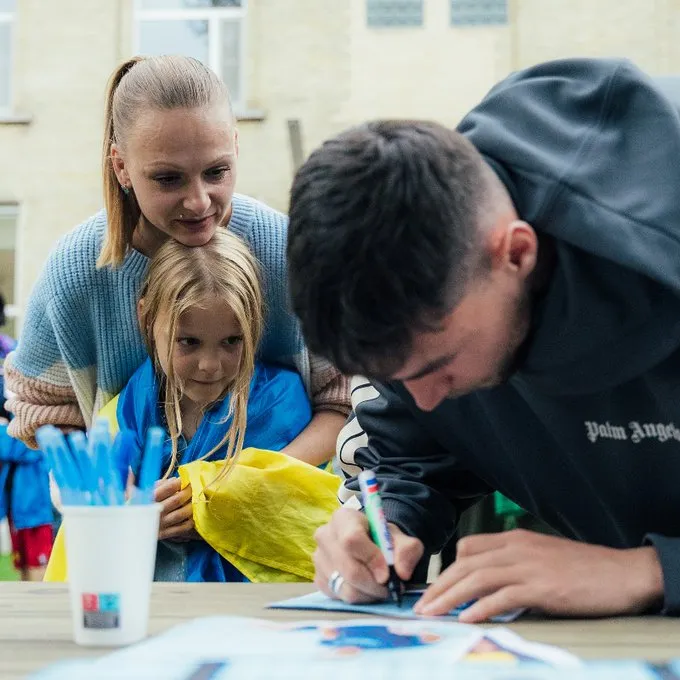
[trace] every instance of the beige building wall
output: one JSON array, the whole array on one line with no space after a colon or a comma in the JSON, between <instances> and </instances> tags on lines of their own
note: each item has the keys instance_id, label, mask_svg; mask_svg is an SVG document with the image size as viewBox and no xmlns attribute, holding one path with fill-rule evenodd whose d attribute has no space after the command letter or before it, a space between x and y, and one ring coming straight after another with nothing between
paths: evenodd
<instances>
[{"instance_id":1,"label":"beige building wall","mask_svg":"<svg viewBox=\"0 0 680 680\"><path fill-rule=\"evenodd\" d=\"M375 117L430 118L453 125L500 79L513 70L548 59L570 56L628 56L653 74L680 73L680 0L509 0L509 24L501 26L460 27L450 25L450 0L424 0L424 26L411 28L368 28L364 0L248 0L247 35L247 109L239 125L241 155L237 189L285 211L293 169L287 121L295 118L301 123L304 153L308 153L325 138L354 123ZM31 122L0 122L0 202L20 205L16 280L18 305L23 307L54 240L101 207L100 153L105 82L116 64L134 50L133 0L18 0L14 56L14 115Z\"/></svg>"},{"instance_id":2,"label":"beige building wall","mask_svg":"<svg viewBox=\"0 0 680 680\"><path fill-rule=\"evenodd\" d=\"M546 60L568 56L611 57L626 57L654 75L680 72L680 36L678 32L680 16L680 1L672 0L512 0L514 21L512 41L514 66L522 67Z\"/></svg>"},{"instance_id":3,"label":"beige building wall","mask_svg":"<svg viewBox=\"0 0 680 680\"><path fill-rule=\"evenodd\" d=\"M101 205L100 158L103 103L106 81L118 53L120 16L118 2L103 0L46 2L42 0L19 0L14 30L13 73L13 113L20 122L0 123L0 202L19 204L16 265L17 305L23 305L55 239L95 211Z\"/></svg>"},{"instance_id":4,"label":"beige building wall","mask_svg":"<svg viewBox=\"0 0 680 680\"><path fill-rule=\"evenodd\" d=\"M510 52L510 29L506 26L452 27L450 20L450 0L424 0L424 25L420 27L374 28L366 26L366 0L351 0L351 82L350 95L343 108L342 117L351 122L380 117L415 118L433 118L453 125L484 95L491 85L508 72Z\"/></svg>"}]
</instances>

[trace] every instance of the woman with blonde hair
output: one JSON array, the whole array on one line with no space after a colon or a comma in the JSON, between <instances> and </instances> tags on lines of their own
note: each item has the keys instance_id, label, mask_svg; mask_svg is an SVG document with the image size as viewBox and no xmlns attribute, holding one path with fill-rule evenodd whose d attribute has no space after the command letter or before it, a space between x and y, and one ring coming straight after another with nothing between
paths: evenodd
<instances>
[{"instance_id":1,"label":"woman with blonde hair","mask_svg":"<svg viewBox=\"0 0 680 680\"><path fill-rule=\"evenodd\" d=\"M113 72L107 96L103 164L106 211L99 212L58 241L29 300L20 346L6 361L6 381L14 396L7 404L15 416L10 425L11 434L35 447L35 430L50 423L65 430L90 427L93 415L120 391L147 356L134 309L150 259L170 237L188 247L204 247L220 229L227 229L243 238L261 264L266 313L260 357L297 369L311 398L314 415L309 425L285 448L287 454L316 465L333 456L335 440L349 409L348 381L333 366L307 352L298 322L288 306L285 244L288 220L284 215L248 197L234 193L238 152L238 138L227 89L215 73L196 60L181 55L130 59Z\"/></svg>"},{"instance_id":2,"label":"woman with blonde hair","mask_svg":"<svg viewBox=\"0 0 680 680\"><path fill-rule=\"evenodd\" d=\"M106 405L101 414L114 428L126 431L126 447L117 449L117 469L130 464L132 475L139 476L147 433L151 427L165 430L161 478L155 485L155 501L162 503L155 579L165 581L234 581L309 580L312 576L313 533L337 506L338 477L280 453L310 422L313 411L298 372L257 360L257 347L262 334L263 308L258 265L245 243L228 230L219 230L203 248L189 247L169 238L151 259L138 307L139 323L149 355L117 397ZM66 577L62 534L58 536L46 580L62 580Z\"/></svg>"}]
</instances>

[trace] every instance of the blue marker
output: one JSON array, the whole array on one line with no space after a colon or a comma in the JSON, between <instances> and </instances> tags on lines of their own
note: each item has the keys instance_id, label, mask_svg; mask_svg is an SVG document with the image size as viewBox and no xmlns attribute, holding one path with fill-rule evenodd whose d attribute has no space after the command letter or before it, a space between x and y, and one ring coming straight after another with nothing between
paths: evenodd
<instances>
[{"instance_id":1,"label":"blue marker","mask_svg":"<svg viewBox=\"0 0 680 680\"><path fill-rule=\"evenodd\" d=\"M165 434L162 428L158 427L150 427L147 432L146 443L143 456L137 485L141 494L140 502L153 502L153 493L155 482L161 477L161 468L163 453L163 446Z\"/></svg>"},{"instance_id":2,"label":"blue marker","mask_svg":"<svg viewBox=\"0 0 680 680\"><path fill-rule=\"evenodd\" d=\"M46 457L48 465L54 476L55 481L60 491L64 503L70 505L84 503L80 474L70 451L64 442L62 433L54 426L48 425L40 428L36 431L36 440Z\"/></svg>"},{"instance_id":3,"label":"blue marker","mask_svg":"<svg viewBox=\"0 0 680 680\"><path fill-rule=\"evenodd\" d=\"M114 440L111 451L112 464L118 476L122 489L125 490L127 486L128 477L132 460L132 455L136 448L136 438L135 433L131 430L125 429L118 432Z\"/></svg>"},{"instance_id":4,"label":"blue marker","mask_svg":"<svg viewBox=\"0 0 680 680\"><path fill-rule=\"evenodd\" d=\"M70 433L66 436L77 464L79 468L82 481L82 487L89 496L89 503L95 505L100 505L104 502L100 496L98 486L97 473L92 459L89 454L87 437L82 431L78 430Z\"/></svg>"},{"instance_id":5,"label":"blue marker","mask_svg":"<svg viewBox=\"0 0 680 680\"><path fill-rule=\"evenodd\" d=\"M124 504L124 493L119 476L114 469L111 453L111 446L108 422L104 419L98 419L89 434L89 446L97 477L99 491L105 504Z\"/></svg>"}]
</instances>

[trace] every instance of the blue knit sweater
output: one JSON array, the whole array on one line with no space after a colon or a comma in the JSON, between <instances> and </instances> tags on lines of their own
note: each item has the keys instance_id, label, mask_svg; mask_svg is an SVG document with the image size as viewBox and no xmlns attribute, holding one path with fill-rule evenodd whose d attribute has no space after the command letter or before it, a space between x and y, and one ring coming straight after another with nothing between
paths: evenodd
<instances>
[{"instance_id":1,"label":"blue knit sweater","mask_svg":"<svg viewBox=\"0 0 680 680\"><path fill-rule=\"evenodd\" d=\"M149 258L132 249L120 267L96 269L96 263L106 231L106 214L101 211L57 241L31 296L18 350L10 356L6 366L8 387L16 396L7 403L16 416L12 423L14 436L32 442L35 429L46 422L63 425L89 425L94 414L121 389L147 355L137 323L136 306ZM248 243L261 265L266 314L265 333L260 350L262 360L291 366L299 371L316 407L320 405L315 397L309 359L298 323L288 305L286 262L287 217L247 196L235 195L229 227ZM315 359L313 370L331 380L333 371Z\"/></svg>"}]
</instances>

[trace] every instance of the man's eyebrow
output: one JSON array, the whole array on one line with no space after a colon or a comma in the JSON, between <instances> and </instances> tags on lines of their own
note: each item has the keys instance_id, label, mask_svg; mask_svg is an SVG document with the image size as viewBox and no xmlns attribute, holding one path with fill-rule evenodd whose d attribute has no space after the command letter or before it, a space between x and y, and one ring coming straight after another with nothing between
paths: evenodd
<instances>
[{"instance_id":1,"label":"man's eyebrow","mask_svg":"<svg viewBox=\"0 0 680 680\"><path fill-rule=\"evenodd\" d=\"M402 377L394 377L393 379L400 382L406 382L419 379L437 370L451 361L455 357L456 353L452 353L434 360L425 365L423 368L408 376Z\"/></svg>"}]
</instances>

